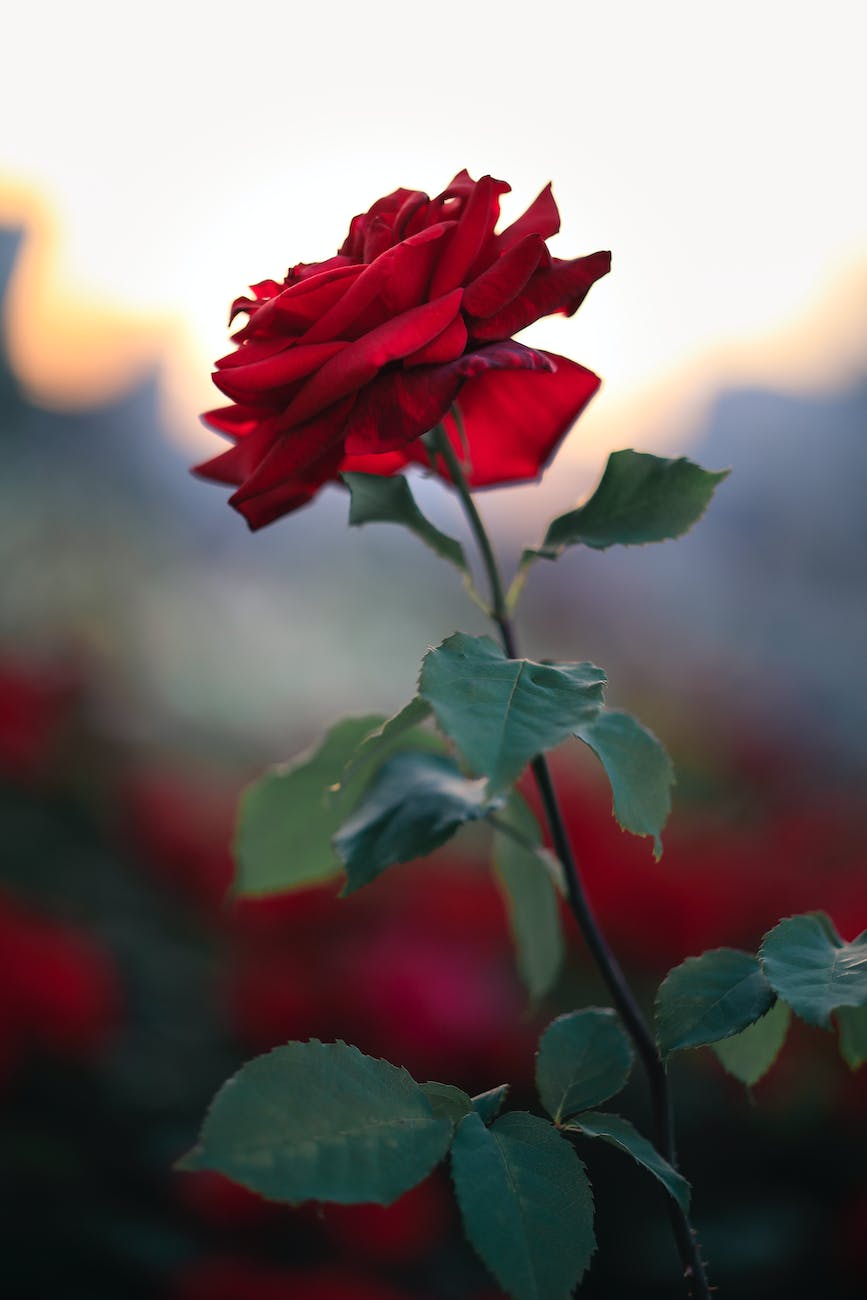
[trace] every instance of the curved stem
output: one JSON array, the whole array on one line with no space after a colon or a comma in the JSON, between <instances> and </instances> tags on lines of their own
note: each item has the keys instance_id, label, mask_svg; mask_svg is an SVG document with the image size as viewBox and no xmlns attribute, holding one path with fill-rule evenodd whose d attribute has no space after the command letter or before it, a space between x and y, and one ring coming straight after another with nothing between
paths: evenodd
<instances>
[{"instance_id":1,"label":"curved stem","mask_svg":"<svg viewBox=\"0 0 867 1300\"><path fill-rule=\"evenodd\" d=\"M668 1076L653 1035L615 955L609 947L590 904L564 823L547 759L540 754L531 765L556 854L563 865L570 908L646 1072L651 1094L656 1146L673 1167L677 1167L671 1092ZM443 426L439 424L431 439L434 449L442 457L480 551L491 589L491 616L498 628L504 651L509 658L519 657L514 627L508 613L502 580L491 543L466 481L462 466ZM709 1288L696 1237L687 1217L674 1202L669 1202L672 1228L691 1292L699 1300L709 1300Z\"/></svg>"}]
</instances>

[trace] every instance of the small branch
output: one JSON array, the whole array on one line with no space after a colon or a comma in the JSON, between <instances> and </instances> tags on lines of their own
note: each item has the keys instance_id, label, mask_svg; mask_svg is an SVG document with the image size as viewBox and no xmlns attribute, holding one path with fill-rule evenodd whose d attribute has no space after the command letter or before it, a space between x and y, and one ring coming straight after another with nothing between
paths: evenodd
<instances>
[{"instance_id":1,"label":"small branch","mask_svg":"<svg viewBox=\"0 0 867 1300\"><path fill-rule=\"evenodd\" d=\"M564 870L568 902L587 945L647 1074L651 1094L656 1146L669 1163L677 1169L671 1094L667 1071L651 1031L616 958L607 943L592 910L568 836L546 757L540 754L530 765L541 799L554 848ZM431 434L431 444L445 463L476 541L488 577L491 593L491 617L498 627L504 651L509 658L519 658L515 632L510 619L501 576L488 534L471 494L459 459L442 424ZM710 1292L694 1229L680 1207L671 1201L670 1212L673 1231L691 1295L697 1300L710 1300Z\"/></svg>"}]
</instances>

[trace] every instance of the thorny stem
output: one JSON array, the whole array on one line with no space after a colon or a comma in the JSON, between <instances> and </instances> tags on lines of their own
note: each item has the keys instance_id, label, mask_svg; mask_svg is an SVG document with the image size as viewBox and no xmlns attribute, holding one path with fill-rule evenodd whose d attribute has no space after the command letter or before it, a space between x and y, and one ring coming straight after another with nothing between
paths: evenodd
<instances>
[{"instance_id":1,"label":"thorny stem","mask_svg":"<svg viewBox=\"0 0 867 1300\"><path fill-rule=\"evenodd\" d=\"M656 1146L668 1162L677 1169L671 1091L667 1071L651 1031L616 958L609 947L589 902L562 816L547 759L541 754L530 765L543 805L554 848L564 870L569 906L646 1072L651 1094ZM504 651L509 658L519 657L514 628L508 613L502 580L488 534L471 494L458 457L443 426L438 425L431 438L432 449L442 457L480 551L489 582L491 594L490 616L498 629ZM698 1300L710 1300L710 1291L695 1232L685 1214L672 1199L669 1204L672 1227L690 1293Z\"/></svg>"}]
</instances>

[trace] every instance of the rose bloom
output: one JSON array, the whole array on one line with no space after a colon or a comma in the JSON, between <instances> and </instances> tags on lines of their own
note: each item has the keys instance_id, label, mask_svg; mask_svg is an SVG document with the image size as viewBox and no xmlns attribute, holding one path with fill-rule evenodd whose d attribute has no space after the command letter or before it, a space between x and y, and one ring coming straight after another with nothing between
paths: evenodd
<instances>
[{"instance_id":1,"label":"rose bloom","mask_svg":"<svg viewBox=\"0 0 867 1300\"><path fill-rule=\"evenodd\" d=\"M248 321L234 336L236 351L218 361L213 381L232 404L204 414L204 423L233 440L233 447L196 468L198 475L237 487L229 501L255 530L305 504L345 470L389 475L414 462L448 475L444 465L431 465L422 436L443 420L473 488L537 478L560 441L599 386L599 377L571 360L518 343L511 337L544 315L576 312L592 284L610 269L610 253L599 252L569 261L552 257L544 241L559 230L559 213L549 185L514 224L496 234L500 197L510 186L487 175L476 182L464 171L434 200L419 191L398 189L352 220L349 233L335 258L293 266L283 282L264 280L234 302L230 320L244 312ZM450 410L458 398L465 431L462 439Z\"/></svg>"}]
</instances>

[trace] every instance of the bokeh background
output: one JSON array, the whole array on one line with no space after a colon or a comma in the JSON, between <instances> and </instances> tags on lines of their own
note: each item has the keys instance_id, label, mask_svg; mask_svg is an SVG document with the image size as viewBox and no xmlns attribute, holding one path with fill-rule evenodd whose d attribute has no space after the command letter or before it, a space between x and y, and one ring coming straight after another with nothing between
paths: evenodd
<instances>
[{"instance_id":1,"label":"bokeh background","mask_svg":"<svg viewBox=\"0 0 867 1300\"><path fill-rule=\"evenodd\" d=\"M734 468L706 519L680 544L566 558L535 569L522 608L523 640L533 654L593 659L609 671L611 702L632 708L664 738L679 768L676 806L661 863L613 825L600 775L574 750L558 755L558 776L595 905L647 1003L669 967L710 945L754 945L782 914L824 906L848 939L866 927L864 778L867 759L864 587L867 471L867 198L863 170L865 9L858 3L565 3L238 5L157 0L141 10L88 1L32 4L6 16L0 157L0 1085L4 1202L0 1225L6 1294L26 1300L491 1300L496 1294L462 1241L445 1176L435 1176L391 1210L291 1210L270 1206L212 1176L171 1173L215 1088L242 1059L292 1037L343 1037L428 1077L480 1090L511 1079L517 1103L531 1104L532 1051L541 1025L557 1011L605 999L574 932L562 984L544 1006L527 1010L482 841L470 835L432 864L409 865L345 902L326 889L268 903L226 904L236 793L265 764L303 749L343 712L391 711L409 698L423 649L455 629L483 630L454 577L412 539L388 527L348 534L341 491L256 536L187 468L214 445L195 418L211 402L209 362L225 350L226 305L250 282L334 252L352 215L400 184L437 192L460 167L510 180L509 217L552 178L563 215L562 255L612 247L615 267L572 321L543 321L527 335L598 370L606 384L539 486L487 494L482 504L507 561L594 484L609 449L631 446ZM695 1215L723 1296L862 1297L867 1283L867 1091L837 1058L832 1036L801 1027L751 1099L702 1051L674 1065L683 1167L696 1184ZM671 1297L677 1280L661 1194L612 1151L589 1149L601 1246L582 1295ZM420 477L417 495L442 527L461 528L447 493ZM638 1124L647 1121L639 1086L623 1102Z\"/></svg>"}]
</instances>

